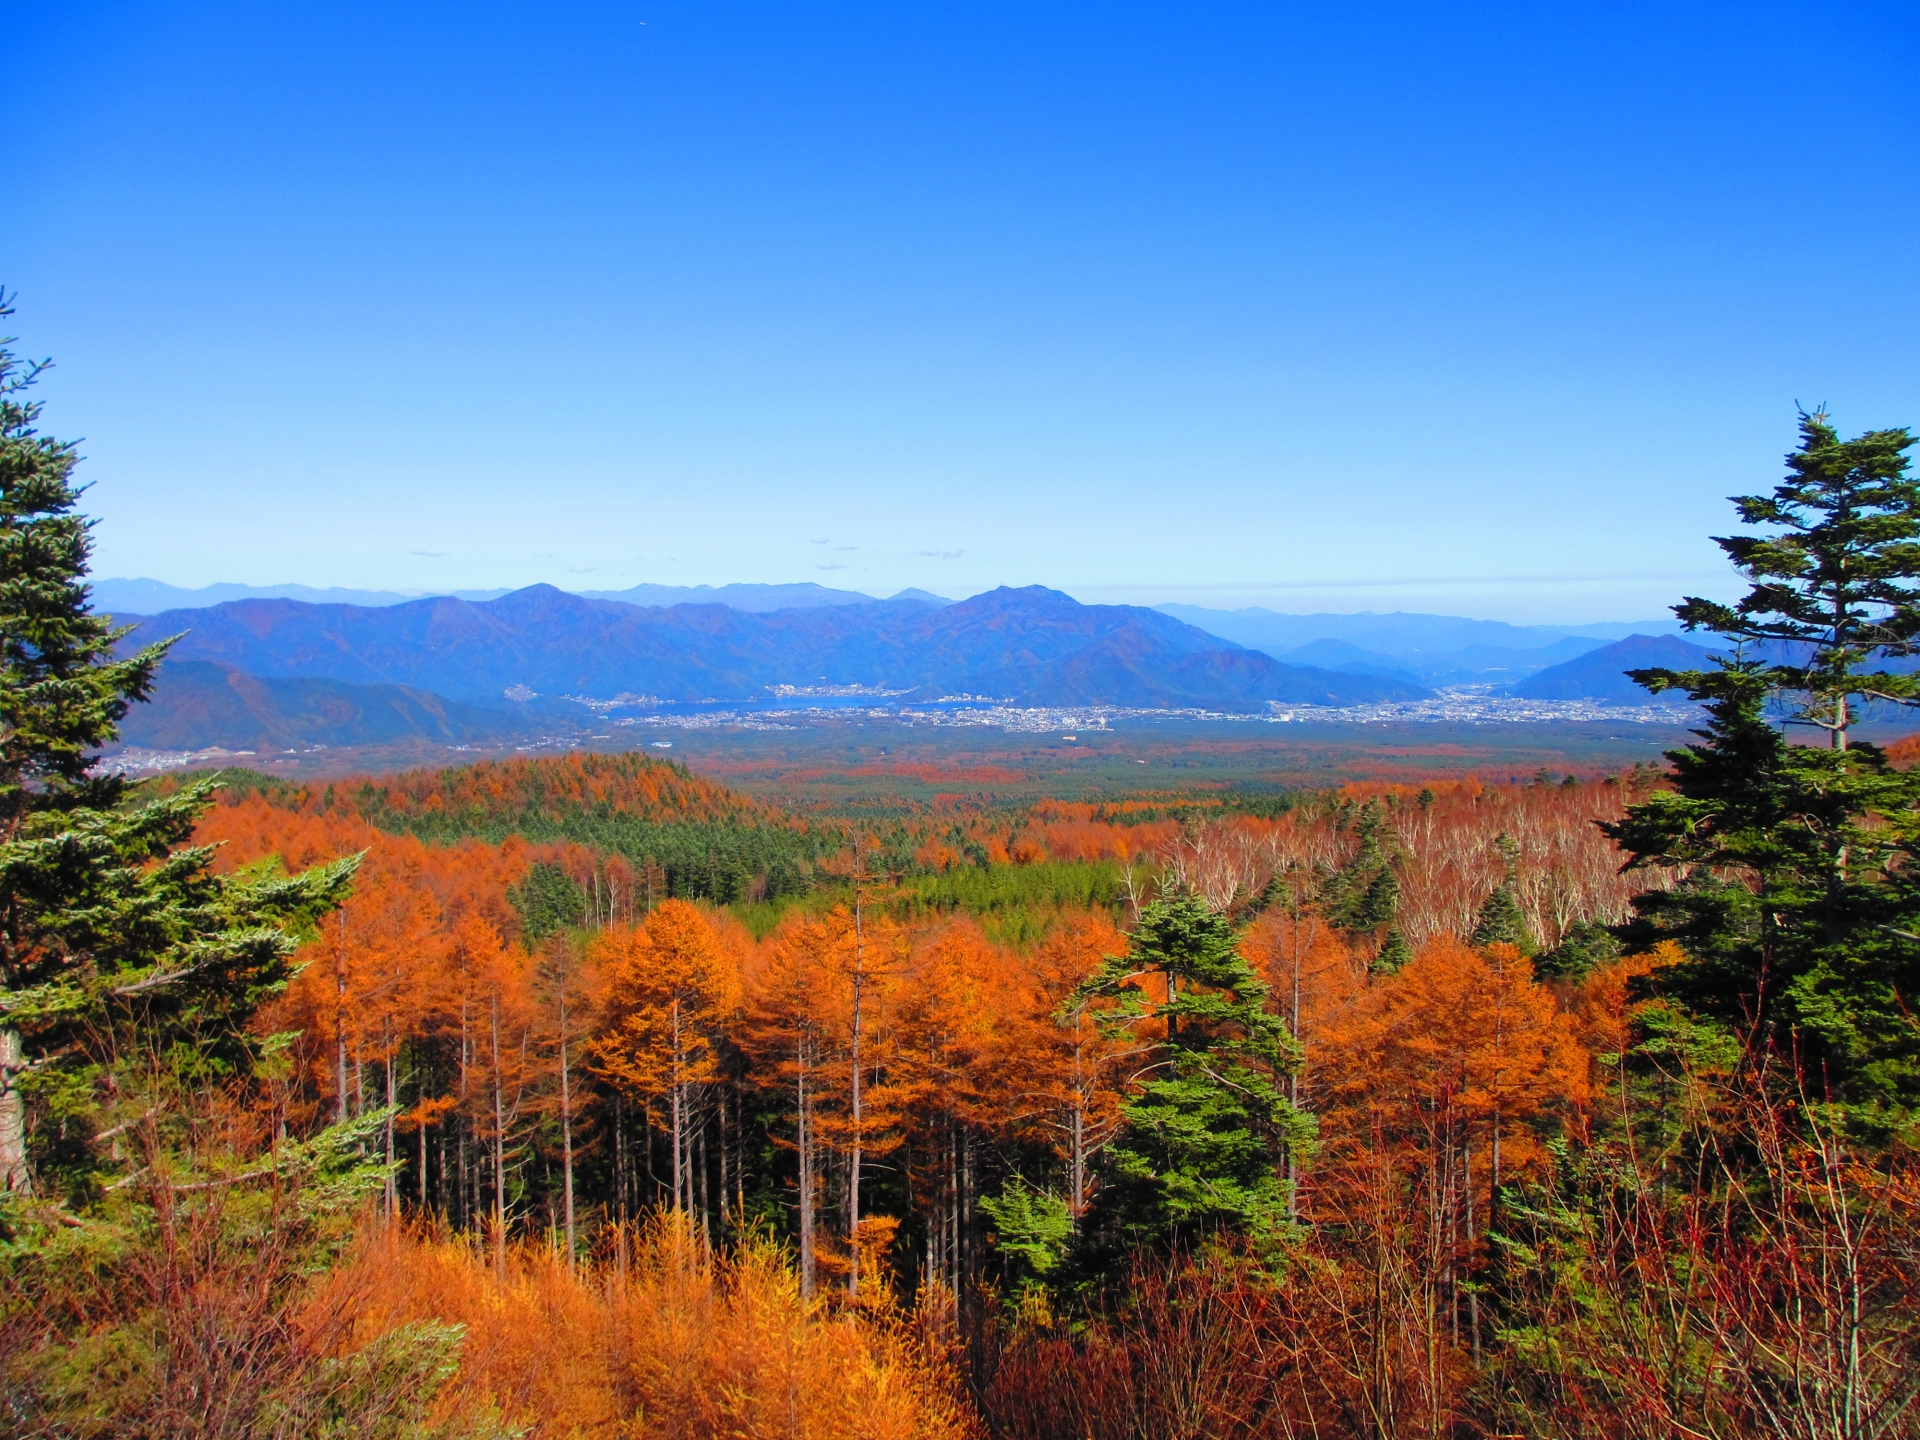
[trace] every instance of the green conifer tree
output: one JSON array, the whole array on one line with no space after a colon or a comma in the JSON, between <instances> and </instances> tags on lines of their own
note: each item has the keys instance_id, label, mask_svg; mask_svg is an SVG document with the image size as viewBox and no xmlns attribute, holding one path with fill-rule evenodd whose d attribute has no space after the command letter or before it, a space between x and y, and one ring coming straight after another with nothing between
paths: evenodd
<instances>
[{"instance_id":1,"label":"green conifer tree","mask_svg":"<svg viewBox=\"0 0 1920 1440\"><path fill-rule=\"evenodd\" d=\"M1511 945L1530 956L1538 947L1518 900L1517 885L1517 869L1520 851L1518 844L1503 832L1493 841L1504 866L1504 878L1481 906L1471 938L1472 945L1483 947L1497 943Z\"/></svg>"},{"instance_id":2,"label":"green conifer tree","mask_svg":"<svg viewBox=\"0 0 1920 1440\"><path fill-rule=\"evenodd\" d=\"M1283 1176L1286 1156L1311 1146L1313 1123L1290 1104L1281 1085L1301 1061L1299 1048L1281 1020L1267 1011L1268 988L1240 953L1230 922L1192 894L1158 900L1144 911L1127 954L1110 958L1076 991L1072 1005L1104 1000L1103 1024L1118 1033L1150 1037L1151 1056L1122 1105L1123 1129L1102 1155L1102 1183L1083 1235L1083 1257L1100 1269L1133 1248L1189 1245L1223 1231L1248 1237L1261 1252L1271 1252L1286 1235L1290 1197Z\"/></svg>"},{"instance_id":3,"label":"green conifer tree","mask_svg":"<svg viewBox=\"0 0 1920 1440\"><path fill-rule=\"evenodd\" d=\"M1801 1069L1811 1090L1843 1102L1862 1125L1879 1130L1907 1122L1920 1100L1920 1030L1913 1022L1913 998L1920 993L1920 777L1891 769L1878 747L1852 739L1862 700L1916 701L1915 677L1865 666L1914 653L1920 626L1920 486L1905 476L1909 433L1880 430L1843 443L1822 414L1801 416L1801 448L1788 457L1789 478L1769 498L1735 497L1742 518L1784 533L1717 540L1753 585L1733 607L1691 597L1674 609L1690 629L1707 629L1733 642L1710 671L1634 671L1650 690L1683 689L1709 711L1697 744L1669 753L1671 789L1651 793L1608 829L1638 866L1679 866L1685 877L1675 889L1643 896L1622 938L1637 949L1671 937L1689 958L1655 978L1660 992L1738 1034L1754 1061L1772 1058ZM1784 698L1791 722L1815 726L1829 738L1827 746L1790 745L1767 708Z\"/></svg>"},{"instance_id":4,"label":"green conifer tree","mask_svg":"<svg viewBox=\"0 0 1920 1440\"><path fill-rule=\"evenodd\" d=\"M75 447L37 433L40 407L23 396L45 365L23 364L0 339L0 742L0 1192L19 1198L45 1188L47 1166L84 1194L114 1167L87 1137L166 1112L165 1077L187 1069L210 1074L244 1065L251 1049L242 1024L261 999L285 983L294 942L287 932L342 896L354 867L350 860L296 878L217 879L208 847L183 847L212 787L202 782L160 799L145 799L98 759L130 705L149 695L166 643L120 659L113 651L125 634L91 611L85 582L92 524L76 512ZM47 1106L43 1154L29 1150L28 1108ZM13 313L0 295L0 318Z\"/></svg>"},{"instance_id":5,"label":"green conifer tree","mask_svg":"<svg viewBox=\"0 0 1920 1440\"><path fill-rule=\"evenodd\" d=\"M1370 967L1374 974L1395 974L1415 958L1415 953L1410 943L1400 929L1396 927L1388 930L1379 953Z\"/></svg>"},{"instance_id":6,"label":"green conifer tree","mask_svg":"<svg viewBox=\"0 0 1920 1440\"><path fill-rule=\"evenodd\" d=\"M1525 954L1531 954L1537 947L1518 901L1513 881L1508 879L1499 884L1483 903L1478 913L1470 942L1477 947L1501 943L1512 945Z\"/></svg>"}]
</instances>

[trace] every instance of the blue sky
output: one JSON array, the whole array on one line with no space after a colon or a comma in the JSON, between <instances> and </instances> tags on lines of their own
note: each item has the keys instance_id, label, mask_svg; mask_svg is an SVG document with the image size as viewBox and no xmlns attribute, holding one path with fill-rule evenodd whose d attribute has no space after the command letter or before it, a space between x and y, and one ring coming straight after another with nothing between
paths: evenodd
<instances>
[{"instance_id":1,"label":"blue sky","mask_svg":"<svg viewBox=\"0 0 1920 1440\"><path fill-rule=\"evenodd\" d=\"M1734 589L1707 536L1732 524L1723 496L1773 484L1799 403L1827 402L1843 430L1920 422L1915 72L1920 11L1900 4L1129 5L357 4L74 3L9 15L9 169L0 280L20 294L20 348L58 361L43 387L50 430L84 437L101 575L414 588L809 580L878 592L1044 582L1089 599L1345 610L1411 608L1539 621L1653 615L1678 595Z\"/></svg>"}]
</instances>

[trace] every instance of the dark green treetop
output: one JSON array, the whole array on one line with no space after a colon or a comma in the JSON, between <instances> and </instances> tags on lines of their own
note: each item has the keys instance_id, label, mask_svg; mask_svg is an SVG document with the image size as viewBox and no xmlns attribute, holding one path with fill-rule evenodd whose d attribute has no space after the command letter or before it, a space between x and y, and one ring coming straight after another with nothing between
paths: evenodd
<instances>
[{"instance_id":1,"label":"dark green treetop","mask_svg":"<svg viewBox=\"0 0 1920 1440\"><path fill-rule=\"evenodd\" d=\"M1312 1145L1313 1123L1289 1103L1281 1084L1299 1065L1301 1051L1281 1020L1267 1011L1269 989L1241 954L1230 922L1193 894L1176 894L1146 907L1127 954L1110 958L1076 990L1071 1005L1102 1001L1102 1024L1146 1042L1150 1061L1135 1077L1122 1106L1122 1131L1101 1155L1102 1186L1088 1215L1082 1249L1095 1268L1134 1248L1190 1245L1223 1233L1243 1236L1268 1253L1287 1235L1290 1198L1281 1172L1286 1156Z\"/></svg>"},{"instance_id":2,"label":"dark green treetop","mask_svg":"<svg viewBox=\"0 0 1920 1440\"><path fill-rule=\"evenodd\" d=\"M1674 610L1688 630L1705 630L1737 642L1760 642L1773 652L1766 674L1776 689L1801 697L1800 721L1827 730L1838 748L1845 748L1857 697L1913 702L1920 696L1920 677L1870 667L1877 661L1913 655L1920 635L1920 483L1906 474L1913 437L1906 428L1873 431L1843 442L1823 412L1800 414L1800 447L1786 458L1790 475L1768 496L1732 497L1743 524L1773 527L1773 534L1714 537L1751 586L1734 606L1690 596Z\"/></svg>"}]
</instances>

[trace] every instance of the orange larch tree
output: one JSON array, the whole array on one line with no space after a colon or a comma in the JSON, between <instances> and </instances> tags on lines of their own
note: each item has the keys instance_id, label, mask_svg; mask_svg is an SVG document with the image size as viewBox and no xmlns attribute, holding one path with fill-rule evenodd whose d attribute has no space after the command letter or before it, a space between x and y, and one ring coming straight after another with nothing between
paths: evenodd
<instances>
[{"instance_id":1,"label":"orange larch tree","mask_svg":"<svg viewBox=\"0 0 1920 1440\"><path fill-rule=\"evenodd\" d=\"M833 1028L826 1010L833 977L848 966L838 951L851 943L851 927L836 922L849 918L844 911L816 919L796 909L757 952L745 978L746 1013L740 1036L762 1085L777 1085L792 1096L793 1129L790 1144L796 1158L796 1210L802 1290L810 1298L816 1289L821 1154L817 1115Z\"/></svg>"},{"instance_id":2,"label":"orange larch tree","mask_svg":"<svg viewBox=\"0 0 1920 1440\"><path fill-rule=\"evenodd\" d=\"M1119 1128L1121 1070L1138 1047L1101 1029L1093 1008L1074 994L1108 956L1125 952L1126 936L1104 915L1092 914L1065 920L1045 938L1026 962L1025 1024L1010 1026L998 1063L1015 1084L1042 1100L1041 1122L1064 1166L1068 1209L1076 1224L1092 1199L1092 1162Z\"/></svg>"},{"instance_id":3,"label":"orange larch tree","mask_svg":"<svg viewBox=\"0 0 1920 1440\"><path fill-rule=\"evenodd\" d=\"M667 1109L674 1208L693 1214L697 1192L705 1189L705 1169L695 1165L694 1143L698 1127L705 1121L708 1092L722 1079L724 1056L742 1001L737 958L727 954L709 919L686 900L662 902L638 927L611 927L594 938L594 955L608 971L600 1033L590 1046L598 1072L645 1103L662 1102Z\"/></svg>"}]
</instances>

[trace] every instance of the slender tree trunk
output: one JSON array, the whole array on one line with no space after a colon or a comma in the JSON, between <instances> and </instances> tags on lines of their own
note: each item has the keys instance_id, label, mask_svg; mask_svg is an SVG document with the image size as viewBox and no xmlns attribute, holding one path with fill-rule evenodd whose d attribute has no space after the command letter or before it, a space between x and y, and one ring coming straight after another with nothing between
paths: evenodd
<instances>
[{"instance_id":1,"label":"slender tree trunk","mask_svg":"<svg viewBox=\"0 0 1920 1440\"><path fill-rule=\"evenodd\" d=\"M338 916L335 961L336 1001L335 1034L336 1123L345 1123L348 1117L347 1084L347 1049L345 1019L347 1000L346 950L345 932L346 917L344 906Z\"/></svg>"},{"instance_id":2,"label":"slender tree trunk","mask_svg":"<svg viewBox=\"0 0 1920 1440\"><path fill-rule=\"evenodd\" d=\"M491 1017L492 1061L492 1091L494 1126L493 1145L493 1173L494 1195L493 1238L496 1273L504 1277L505 1221L504 1173L504 1133L505 1127L499 1041L499 996L496 989L492 998Z\"/></svg>"},{"instance_id":3,"label":"slender tree trunk","mask_svg":"<svg viewBox=\"0 0 1920 1440\"><path fill-rule=\"evenodd\" d=\"M646 1169L647 1193L650 1201L657 1203L657 1196L660 1185L654 1167L653 1127L651 1117L651 1100L643 1104L641 1142Z\"/></svg>"},{"instance_id":4,"label":"slender tree trunk","mask_svg":"<svg viewBox=\"0 0 1920 1440\"><path fill-rule=\"evenodd\" d=\"M691 1208L685 1182L683 1158L685 1143L685 1086L681 1078L683 1067L683 1055L681 1043L679 1002L676 998L671 1007L671 1029L673 1048L674 1079L671 1091L671 1112L672 1178L675 1208L686 1212Z\"/></svg>"},{"instance_id":5,"label":"slender tree trunk","mask_svg":"<svg viewBox=\"0 0 1920 1440\"><path fill-rule=\"evenodd\" d=\"M1088 1100L1083 1072L1083 1045L1077 1041L1074 1048L1073 1109L1071 1119L1071 1218L1076 1227L1086 1208L1086 1177L1087 1169L1085 1119ZM1075 1023L1077 1033L1082 1023L1082 1013L1076 1010Z\"/></svg>"},{"instance_id":6,"label":"slender tree trunk","mask_svg":"<svg viewBox=\"0 0 1920 1440\"><path fill-rule=\"evenodd\" d=\"M469 1008L470 1000L465 983L465 965L463 959L460 1019L460 1044L459 1103L455 1113L456 1158L457 1166L456 1184L459 1211L458 1222L463 1229L472 1226L476 1211L469 1206L469 1163L468 1144L471 1119L469 1110L473 1048Z\"/></svg>"},{"instance_id":7,"label":"slender tree trunk","mask_svg":"<svg viewBox=\"0 0 1920 1440\"><path fill-rule=\"evenodd\" d=\"M801 1284L803 1297L811 1300L815 1289L815 1266L814 1161L810 1095L808 1085L808 1045L803 1036L796 1044L798 1159L799 1163L798 1184Z\"/></svg>"},{"instance_id":8,"label":"slender tree trunk","mask_svg":"<svg viewBox=\"0 0 1920 1440\"><path fill-rule=\"evenodd\" d=\"M559 1003L561 1107L563 1149L564 1221L568 1266L571 1271L575 1265L575 1205L569 1041L567 1005L564 976Z\"/></svg>"},{"instance_id":9,"label":"slender tree trunk","mask_svg":"<svg viewBox=\"0 0 1920 1440\"><path fill-rule=\"evenodd\" d=\"M692 1131L693 1160L692 1171L697 1184L698 1208L703 1254L710 1259L712 1251L712 1237L711 1226L712 1210L709 1191L709 1159L707 1153L707 1124L706 1105L701 1106L702 1112Z\"/></svg>"},{"instance_id":10,"label":"slender tree trunk","mask_svg":"<svg viewBox=\"0 0 1920 1440\"><path fill-rule=\"evenodd\" d=\"M616 1090L613 1099L613 1135L614 1157L613 1164L614 1176L615 1212L619 1222L624 1225L627 1217L627 1161L625 1140L624 1103L622 1095Z\"/></svg>"},{"instance_id":11,"label":"slender tree trunk","mask_svg":"<svg viewBox=\"0 0 1920 1440\"><path fill-rule=\"evenodd\" d=\"M961 1245L959 1275L963 1282L971 1281L977 1272L974 1229L975 1177L971 1127L963 1121L961 1125Z\"/></svg>"},{"instance_id":12,"label":"slender tree trunk","mask_svg":"<svg viewBox=\"0 0 1920 1440\"><path fill-rule=\"evenodd\" d=\"M21 1034L12 1028L0 1028L0 1188L9 1194L24 1195L31 1193L31 1178L27 1160L25 1129L26 1112L24 1098L17 1086L16 1077L25 1070L24 1046Z\"/></svg>"},{"instance_id":13,"label":"slender tree trunk","mask_svg":"<svg viewBox=\"0 0 1920 1440\"><path fill-rule=\"evenodd\" d=\"M1470 1269L1472 1265L1476 1238L1474 1193L1471 1148L1471 1135L1469 1129L1463 1158L1465 1175L1463 1190L1463 1224L1465 1243L1464 1265ZM1482 1362L1481 1337L1481 1321L1477 1287L1468 1291L1468 1303L1471 1347L1474 1363L1477 1368ZM1497 1127L1495 1145L1497 1150Z\"/></svg>"},{"instance_id":14,"label":"slender tree trunk","mask_svg":"<svg viewBox=\"0 0 1920 1440\"><path fill-rule=\"evenodd\" d=\"M1300 917L1296 911L1291 933L1292 967L1291 982L1290 1033L1295 1042L1300 1042L1301 976L1300 971ZM1289 1142L1286 1157L1287 1201L1289 1220L1298 1220L1298 1165L1294 1146ZM1289 1102L1297 1112L1300 1100L1301 1066L1295 1066L1288 1075Z\"/></svg>"},{"instance_id":15,"label":"slender tree trunk","mask_svg":"<svg viewBox=\"0 0 1920 1440\"><path fill-rule=\"evenodd\" d=\"M396 1050L391 1038L390 1021L383 1021L385 1050L385 1089L384 1108L387 1112L384 1124L384 1156L387 1173L384 1186L387 1211L389 1221L397 1217L398 1211L395 1140L395 1124L394 1103L396 1088Z\"/></svg>"},{"instance_id":16,"label":"slender tree trunk","mask_svg":"<svg viewBox=\"0 0 1920 1440\"><path fill-rule=\"evenodd\" d=\"M862 1062L864 969L862 913L859 885L856 877L855 894L856 939L851 1042L851 1084L850 1095L851 1141L847 1200L848 1238L851 1259L848 1282L848 1293L857 1296L859 1281L859 1257L858 1238L863 1131Z\"/></svg>"},{"instance_id":17,"label":"slender tree trunk","mask_svg":"<svg viewBox=\"0 0 1920 1440\"><path fill-rule=\"evenodd\" d=\"M723 1086L715 1089L719 1126L718 1142L719 1220L723 1235L727 1221L730 1205L729 1133L727 1114L727 1089Z\"/></svg>"}]
</instances>

